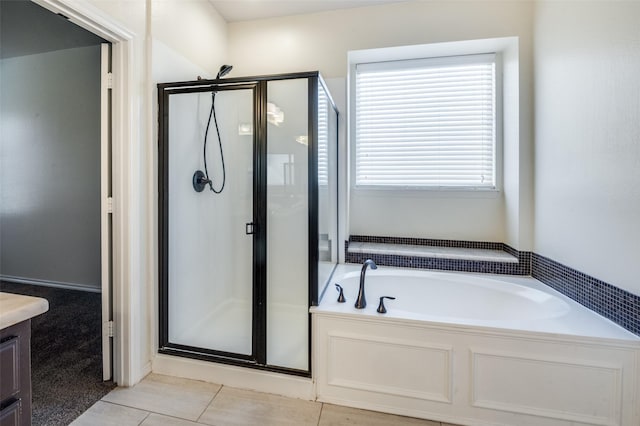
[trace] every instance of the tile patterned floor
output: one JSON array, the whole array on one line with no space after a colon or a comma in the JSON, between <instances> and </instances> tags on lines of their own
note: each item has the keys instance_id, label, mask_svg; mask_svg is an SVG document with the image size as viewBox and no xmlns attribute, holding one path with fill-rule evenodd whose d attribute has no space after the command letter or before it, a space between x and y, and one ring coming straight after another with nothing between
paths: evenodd
<instances>
[{"instance_id":1,"label":"tile patterned floor","mask_svg":"<svg viewBox=\"0 0 640 426\"><path fill-rule=\"evenodd\" d=\"M359 426L408 426L412 425L433 426L455 426L450 424L374 412L250 391L197 381L152 374L132 388L116 388L99 401L73 422L71 426L95 426L99 425L130 426L199 426L203 425L222 426L268 425Z\"/></svg>"}]
</instances>

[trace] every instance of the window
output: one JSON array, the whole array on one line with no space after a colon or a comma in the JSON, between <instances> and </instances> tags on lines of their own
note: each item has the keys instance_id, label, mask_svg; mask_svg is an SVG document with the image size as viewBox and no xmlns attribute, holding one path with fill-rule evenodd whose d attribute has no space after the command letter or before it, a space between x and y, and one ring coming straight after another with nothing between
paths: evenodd
<instances>
[{"instance_id":1,"label":"window","mask_svg":"<svg viewBox=\"0 0 640 426\"><path fill-rule=\"evenodd\" d=\"M328 176L329 158L328 154L329 134L329 109L331 108L327 96L323 87L319 83L318 88L318 141L317 145L318 149L318 184L321 186L328 186Z\"/></svg>"},{"instance_id":2,"label":"window","mask_svg":"<svg viewBox=\"0 0 640 426\"><path fill-rule=\"evenodd\" d=\"M482 54L422 59L359 63L355 63L355 118L353 123L355 130L355 187L419 188L438 189L496 189L496 54Z\"/></svg>"}]
</instances>

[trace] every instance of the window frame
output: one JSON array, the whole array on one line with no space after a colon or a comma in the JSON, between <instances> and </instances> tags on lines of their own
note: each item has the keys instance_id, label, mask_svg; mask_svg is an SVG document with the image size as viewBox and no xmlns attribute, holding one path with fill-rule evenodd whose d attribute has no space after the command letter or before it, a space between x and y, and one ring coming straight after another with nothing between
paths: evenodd
<instances>
[{"instance_id":1,"label":"window frame","mask_svg":"<svg viewBox=\"0 0 640 426\"><path fill-rule=\"evenodd\" d=\"M437 197L496 197L503 189L503 119L504 115L503 104L503 70L502 51L492 46L487 46L480 40L467 41L413 46L404 46L388 48L351 51L348 55L348 62L349 68L347 85L349 118L348 122L350 190L362 193L388 193L398 191L398 195L419 196L432 194ZM407 61L438 60L468 56L471 55L495 55L495 112L494 183L493 187L483 186L459 186L375 185L356 185L356 67L360 64Z\"/></svg>"}]
</instances>

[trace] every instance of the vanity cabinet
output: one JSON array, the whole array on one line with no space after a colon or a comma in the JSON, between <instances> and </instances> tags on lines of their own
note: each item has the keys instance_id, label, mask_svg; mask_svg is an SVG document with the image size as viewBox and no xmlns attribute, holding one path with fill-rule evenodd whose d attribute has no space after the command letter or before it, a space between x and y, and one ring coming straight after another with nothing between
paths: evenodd
<instances>
[{"instance_id":1,"label":"vanity cabinet","mask_svg":"<svg viewBox=\"0 0 640 426\"><path fill-rule=\"evenodd\" d=\"M29 319L0 330L0 426L20 426L31 425L31 383L30 360L30 346L31 320Z\"/></svg>"},{"instance_id":2,"label":"vanity cabinet","mask_svg":"<svg viewBox=\"0 0 640 426\"><path fill-rule=\"evenodd\" d=\"M31 426L31 367L30 362L31 318L46 312L49 308L48 300L41 298L10 293L0 292L0 426Z\"/></svg>"}]
</instances>

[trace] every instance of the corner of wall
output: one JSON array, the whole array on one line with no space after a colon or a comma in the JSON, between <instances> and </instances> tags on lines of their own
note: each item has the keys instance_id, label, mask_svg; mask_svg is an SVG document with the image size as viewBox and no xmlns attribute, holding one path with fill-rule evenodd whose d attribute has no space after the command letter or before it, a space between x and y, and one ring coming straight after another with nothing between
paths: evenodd
<instances>
[{"instance_id":1,"label":"corner of wall","mask_svg":"<svg viewBox=\"0 0 640 426\"><path fill-rule=\"evenodd\" d=\"M162 43L199 68L206 70L210 74L215 75L218 68L228 60L228 24L208 0L192 0L187 2L178 0L151 0L151 38Z\"/></svg>"}]
</instances>

